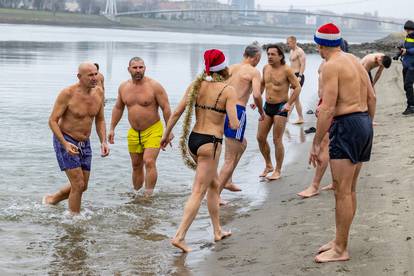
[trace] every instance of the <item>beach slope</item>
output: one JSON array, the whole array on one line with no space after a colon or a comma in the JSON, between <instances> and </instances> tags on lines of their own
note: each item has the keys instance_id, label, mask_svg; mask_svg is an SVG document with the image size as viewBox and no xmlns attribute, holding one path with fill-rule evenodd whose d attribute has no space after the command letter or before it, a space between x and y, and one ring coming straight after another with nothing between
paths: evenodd
<instances>
[{"instance_id":1,"label":"beach slope","mask_svg":"<svg viewBox=\"0 0 414 276\"><path fill-rule=\"evenodd\" d=\"M249 215L234 220L225 228L232 228L234 236L215 245L213 252L191 270L196 275L414 275L414 216L413 212L414 188L414 117L404 117L401 113L405 107L405 95L402 87L401 64L395 62L392 67L384 72L382 78L376 86L377 96L377 111L374 144L371 161L363 166L357 188L358 208L351 230L349 247L351 258L349 262L322 264L315 264L313 259L319 247L334 237L334 200L332 192L323 192L318 196L304 200L294 195L310 183L314 172L307 164L310 144L299 144L300 158L285 170L285 177L276 182L265 184L269 186L269 195L263 206L252 211ZM330 183L330 174L327 173L322 184Z\"/></svg>"}]
</instances>

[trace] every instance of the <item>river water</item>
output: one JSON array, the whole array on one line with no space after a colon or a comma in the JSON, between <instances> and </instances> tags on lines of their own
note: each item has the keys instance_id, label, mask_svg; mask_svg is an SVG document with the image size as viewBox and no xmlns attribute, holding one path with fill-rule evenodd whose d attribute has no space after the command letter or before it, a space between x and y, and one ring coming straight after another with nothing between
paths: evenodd
<instances>
[{"instance_id":1,"label":"river water","mask_svg":"<svg viewBox=\"0 0 414 276\"><path fill-rule=\"evenodd\" d=\"M0 124L2 132L0 139L0 275L32 274L143 275L169 275L191 270L212 248L212 230L205 202L189 232L187 239L194 252L184 257L169 245L169 241L180 221L184 204L191 191L193 173L182 164L176 141L173 148L161 153L158 159L159 178L154 198L146 199L132 192L130 163L126 138L128 123L125 113L116 130L116 144L111 146L111 155L100 159L97 134L93 132L91 138L94 155L88 191L84 195L81 216L73 220L68 216L66 202L53 207L41 205L41 199L44 194L54 192L66 182L66 177L58 168L52 145L52 135L47 123L55 98L61 89L77 81L76 72L78 64L86 60L99 63L106 80L106 99L105 116L109 123L119 83L129 78L126 65L132 56L140 56L146 61L147 69L146 75L156 79L166 88L172 107L176 106L186 87L196 75L202 71L202 54L204 50L215 47L223 50L231 64L240 62L245 45L255 40L264 43L282 41L277 39L216 35L170 33L122 30L87 29L22 25L0 25ZM221 209L224 227L234 218L243 217L252 208L260 208L260 204L266 197L266 185L276 185L259 181L258 177L263 165L255 138L257 127L257 113L249 111L247 133L248 147L234 175L234 179L244 190L239 193L224 192L223 197L230 202L229 206ZM317 69L321 57L309 55L307 61L306 80L301 97L304 111L314 107L316 100ZM293 160L296 145L312 138L303 133L304 128L314 125L314 115L305 115L306 124L301 127L289 124L284 138L286 146L285 166ZM267 60L264 54L258 67L260 71ZM175 130L176 137L180 135L180 123ZM298 154L307 159L308 152ZM296 120L294 111L291 120Z\"/></svg>"}]
</instances>

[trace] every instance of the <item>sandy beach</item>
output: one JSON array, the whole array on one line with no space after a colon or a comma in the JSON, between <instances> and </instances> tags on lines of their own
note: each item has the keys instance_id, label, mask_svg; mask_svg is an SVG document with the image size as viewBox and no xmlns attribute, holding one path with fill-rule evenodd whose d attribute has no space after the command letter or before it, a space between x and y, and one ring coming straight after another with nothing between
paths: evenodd
<instances>
[{"instance_id":1,"label":"sandy beach","mask_svg":"<svg viewBox=\"0 0 414 276\"><path fill-rule=\"evenodd\" d=\"M333 238L335 232L334 223L334 197L331 191L323 192L318 196L303 200L295 195L311 182L314 171L307 163L310 143L298 144L300 154L295 162L285 169L283 179L268 184L269 195L264 205L252 211L246 216L234 220L225 227L233 229L234 236L215 245L211 254L190 270L190 274L199 275L414 275L414 242L413 207L414 152L412 144L414 133L413 117L404 117L401 113L405 107L405 95L402 87L401 64L395 62L390 69L386 70L376 87L377 95L377 111L375 121L379 123L375 128L374 146L371 161L363 166L357 190L358 210L351 229L349 249L352 259L347 262L323 264L316 264L313 259L317 250L320 246ZM330 173L326 173L323 184L330 183ZM227 211L222 209L223 215Z\"/></svg>"}]
</instances>

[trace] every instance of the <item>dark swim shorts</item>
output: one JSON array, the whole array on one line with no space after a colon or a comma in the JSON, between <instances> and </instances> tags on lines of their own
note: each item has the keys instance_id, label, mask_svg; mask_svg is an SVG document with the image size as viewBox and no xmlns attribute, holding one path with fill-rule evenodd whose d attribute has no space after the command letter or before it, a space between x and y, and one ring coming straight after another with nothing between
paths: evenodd
<instances>
[{"instance_id":1,"label":"dark swim shorts","mask_svg":"<svg viewBox=\"0 0 414 276\"><path fill-rule=\"evenodd\" d=\"M274 115L286 117L288 116L288 112L283 112L281 111L286 102L276 103L277 104L272 104L265 102L264 109L265 114L271 117L276 116Z\"/></svg>"},{"instance_id":2,"label":"dark swim shorts","mask_svg":"<svg viewBox=\"0 0 414 276\"><path fill-rule=\"evenodd\" d=\"M373 83L373 78L371 72L372 71L368 71L369 78L371 82L372 85Z\"/></svg>"},{"instance_id":3,"label":"dark swim shorts","mask_svg":"<svg viewBox=\"0 0 414 276\"><path fill-rule=\"evenodd\" d=\"M65 140L77 146L79 150L79 154L75 155L70 155L54 134L53 139L53 143L56 154L56 157L61 171L63 171L80 167L83 170L90 171L91 167L92 156L92 152L89 139L85 141L78 141L74 139L70 136L66 134L63 134Z\"/></svg>"},{"instance_id":4,"label":"dark swim shorts","mask_svg":"<svg viewBox=\"0 0 414 276\"><path fill-rule=\"evenodd\" d=\"M300 84L302 88L305 80L305 76L303 74L300 80ZM297 77L299 77L300 73L298 72L296 72L295 75Z\"/></svg>"},{"instance_id":5,"label":"dark swim shorts","mask_svg":"<svg viewBox=\"0 0 414 276\"><path fill-rule=\"evenodd\" d=\"M330 143L329 146L329 154L331 159L348 159L353 163L366 162L370 160L372 145L373 135L372 120L366 111L353 113L335 117L329 132Z\"/></svg>"}]
</instances>

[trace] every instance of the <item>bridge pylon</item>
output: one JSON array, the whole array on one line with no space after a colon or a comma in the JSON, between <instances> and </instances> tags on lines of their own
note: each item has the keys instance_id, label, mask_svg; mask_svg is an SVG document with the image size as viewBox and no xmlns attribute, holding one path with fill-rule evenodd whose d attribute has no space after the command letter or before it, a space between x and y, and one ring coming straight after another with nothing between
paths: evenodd
<instances>
[{"instance_id":1,"label":"bridge pylon","mask_svg":"<svg viewBox=\"0 0 414 276\"><path fill-rule=\"evenodd\" d=\"M105 12L103 13L105 17L107 17L109 20L118 22L120 20L116 18L117 13L118 15L116 4L116 0L107 0L106 3L106 5Z\"/></svg>"}]
</instances>

